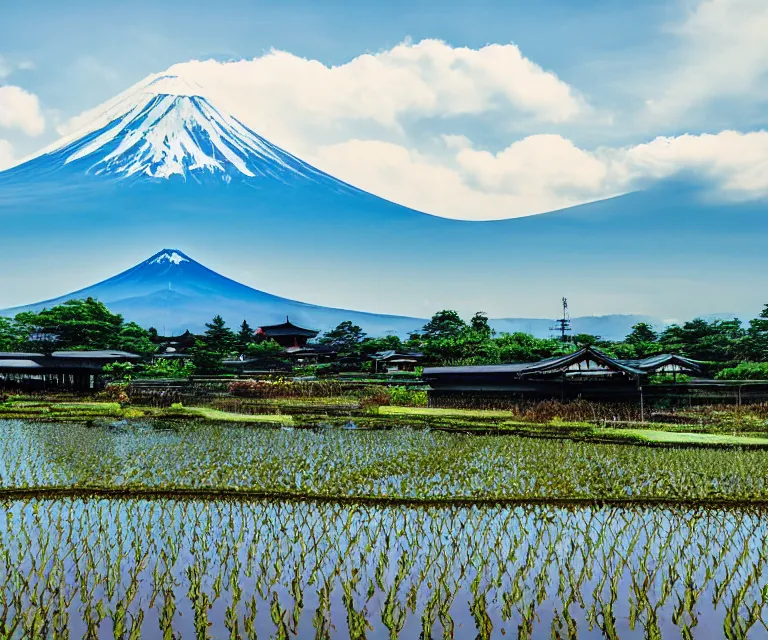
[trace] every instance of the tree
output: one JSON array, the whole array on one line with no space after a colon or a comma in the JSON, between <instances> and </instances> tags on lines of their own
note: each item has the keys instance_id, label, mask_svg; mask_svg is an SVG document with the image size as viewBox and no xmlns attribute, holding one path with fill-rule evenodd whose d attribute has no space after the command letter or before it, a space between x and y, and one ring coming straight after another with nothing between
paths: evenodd
<instances>
[{"instance_id":1,"label":"tree","mask_svg":"<svg viewBox=\"0 0 768 640\"><path fill-rule=\"evenodd\" d=\"M360 345L360 354L367 357L376 353L386 351L394 351L399 352L404 350L402 340L396 335L389 335L376 338L365 338Z\"/></svg>"},{"instance_id":2,"label":"tree","mask_svg":"<svg viewBox=\"0 0 768 640\"><path fill-rule=\"evenodd\" d=\"M149 332L133 322L126 324L121 328L117 337L116 347L117 349L141 355L148 355L156 352L156 346L151 340Z\"/></svg>"},{"instance_id":3,"label":"tree","mask_svg":"<svg viewBox=\"0 0 768 640\"><path fill-rule=\"evenodd\" d=\"M211 348L205 340L197 340L194 347L189 350L196 372L208 375L214 375L224 372L224 367L222 361L222 353Z\"/></svg>"},{"instance_id":4,"label":"tree","mask_svg":"<svg viewBox=\"0 0 768 640\"><path fill-rule=\"evenodd\" d=\"M113 313L102 303L90 297L84 300L71 300L40 312L24 312L17 315L14 321L30 336L34 334L57 337L56 347L60 349L117 349L119 344L118 336L123 325L123 319L121 315Z\"/></svg>"},{"instance_id":5,"label":"tree","mask_svg":"<svg viewBox=\"0 0 768 640\"><path fill-rule=\"evenodd\" d=\"M206 330L203 337L203 341L206 349L219 354L220 358L233 350L236 344L236 337L232 330L227 327L225 322L220 315L216 315L210 323L206 323Z\"/></svg>"},{"instance_id":6,"label":"tree","mask_svg":"<svg viewBox=\"0 0 768 640\"><path fill-rule=\"evenodd\" d=\"M625 342L632 344L652 343L658 341L658 335L651 325L643 321L632 326L632 331L625 337Z\"/></svg>"},{"instance_id":7,"label":"tree","mask_svg":"<svg viewBox=\"0 0 768 640\"><path fill-rule=\"evenodd\" d=\"M701 318L697 318L682 325L673 325L664 330L659 339L659 344L664 352L678 353L693 359L709 361L727 361L735 359L740 342L746 336L739 319L707 321Z\"/></svg>"},{"instance_id":8,"label":"tree","mask_svg":"<svg viewBox=\"0 0 768 640\"><path fill-rule=\"evenodd\" d=\"M457 335L467 326L455 310L442 310L433 315L429 322L423 326L423 338L427 340L437 338Z\"/></svg>"},{"instance_id":9,"label":"tree","mask_svg":"<svg viewBox=\"0 0 768 640\"><path fill-rule=\"evenodd\" d=\"M360 345L366 336L361 327L355 325L350 321L344 321L334 329L327 332L319 339L319 343L331 346L338 352L344 354L354 354L359 353Z\"/></svg>"},{"instance_id":10,"label":"tree","mask_svg":"<svg viewBox=\"0 0 768 640\"><path fill-rule=\"evenodd\" d=\"M483 312L477 312L472 318L470 322L470 328L474 331L489 338L493 335L493 331L489 324L487 315Z\"/></svg>"},{"instance_id":11,"label":"tree","mask_svg":"<svg viewBox=\"0 0 768 640\"><path fill-rule=\"evenodd\" d=\"M591 346L597 346L600 342L600 337L594 335L583 333L579 333L581 334L576 334L571 337L571 340L579 349Z\"/></svg>"},{"instance_id":12,"label":"tree","mask_svg":"<svg viewBox=\"0 0 768 640\"><path fill-rule=\"evenodd\" d=\"M745 336L738 348L739 355L744 359L755 362L763 362L768 361L768 305L767 303L758 318L751 320Z\"/></svg>"},{"instance_id":13,"label":"tree","mask_svg":"<svg viewBox=\"0 0 768 640\"><path fill-rule=\"evenodd\" d=\"M244 351L247 356L251 358L271 358L283 356L285 355L285 349L275 341L271 339L266 339L259 342L250 342Z\"/></svg>"},{"instance_id":14,"label":"tree","mask_svg":"<svg viewBox=\"0 0 768 640\"><path fill-rule=\"evenodd\" d=\"M539 339L529 334L521 332L515 333L502 333L495 340L498 350L499 361L503 363L526 362L531 362L573 351L573 346L554 338Z\"/></svg>"},{"instance_id":15,"label":"tree","mask_svg":"<svg viewBox=\"0 0 768 640\"><path fill-rule=\"evenodd\" d=\"M19 350L24 342L26 336L22 335L19 326L12 319L4 317L0 317L0 351L6 351L10 352Z\"/></svg>"},{"instance_id":16,"label":"tree","mask_svg":"<svg viewBox=\"0 0 768 640\"><path fill-rule=\"evenodd\" d=\"M661 352L662 348L658 341L659 336L650 324L644 322L640 322L632 326L632 331L628 334L623 342L614 344L615 351L618 357L627 358L644 358Z\"/></svg>"},{"instance_id":17,"label":"tree","mask_svg":"<svg viewBox=\"0 0 768 640\"><path fill-rule=\"evenodd\" d=\"M246 320L243 320L239 332L238 330L236 345L238 349L241 353L244 353L249 345L254 342L254 331L250 326Z\"/></svg>"}]
</instances>

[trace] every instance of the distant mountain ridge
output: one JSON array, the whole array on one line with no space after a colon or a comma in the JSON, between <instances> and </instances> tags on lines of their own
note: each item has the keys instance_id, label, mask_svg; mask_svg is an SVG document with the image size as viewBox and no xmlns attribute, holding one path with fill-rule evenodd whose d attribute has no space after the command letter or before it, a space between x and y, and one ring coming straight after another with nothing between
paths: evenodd
<instances>
[{"instance_id":1,"label":"distant mountain ridge","mask_svg":"<svg viewBox=\"0 0 768 640\"><path fill-rule=\"evenodd\" d=\"M218 313L234 328L245 319L253 326L275 324L284 321L287 316L296 324L325 332L347 319L359 325L370 335L375 336L391 333L405 337L411 332L420 330L427 319L373 313L325 307L299 302L254 289L223 276L203 266L178 249L163 249L138 265L100 283L53 299L0 312L0 316L11 316L23 311L37 311L74 299L97 298L113 311L147 328L154 327L162 334L176 334L188 330L202 333L205 323ZM572 322L574 333L596 333L608 339L622 339L636 322L654 320L643 316L622 315L614 316L573 318ZM542 319L508 318L490 320L496 332L511 332L520 331L543 337L551 335L552 320Z\"/></svg>"}]
</instances>

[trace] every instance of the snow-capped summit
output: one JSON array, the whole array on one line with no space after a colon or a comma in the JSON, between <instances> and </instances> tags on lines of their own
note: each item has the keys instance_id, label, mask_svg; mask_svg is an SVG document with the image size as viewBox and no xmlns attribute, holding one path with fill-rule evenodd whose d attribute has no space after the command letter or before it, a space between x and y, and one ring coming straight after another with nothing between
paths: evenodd
<instances>
[{"instance_id":1,"label":"snow-capped summit","mask_svg":"<svg viewBox=\"0 0 768 640\"><path fill-rule=\"evenodd\" d=\"M177 265L183 262L190 262L189 258L179 251L171 249L165 249L150 258L147 262L147 264L160 264L167 263Z\"/></svg>"},{"instance_id":2,"label":"snow-capped summit","mask_svg":"<svg viewBox=\"0 0 768 640\"><path fill-rule=\"evenodd\" d=\"M188 329L197 332L205 331L205 324L216 314L220 314L232 326L238 326L245 318L255 326L280 323L288 316L300 325L319 330L331 329L346 320L351 320L376 336L392 330L404 336L423 325L423 319L377 314L308 304L274 295L242 284L213 271L177 249L163 249L133 267L99 283L54 299L0 312L0 316L13 315L21 311L48 308L71 299L94 298L104 303L113 311L148 328L153 326L164 334L182 332Z\"/></svg>"},{"instance_id":3,"label":"snow-capped summit","mask_svg":"<svg viewBox=\"0 0 768 640\"><path fill-rule=\"evenodd\" d=\"M154 74L95 110L82 115L80 127L10 173L20 174L64 169L79 174L120 178L157 179L179 177L200 182L214 177L224 181L270 178L286 183L306 182L331 184L336 189L349 190L353 188L306 163L260 136L233 117L216 108L204 94L204 89L198 84L176 75Z\"/></svg>"}]
</instances>

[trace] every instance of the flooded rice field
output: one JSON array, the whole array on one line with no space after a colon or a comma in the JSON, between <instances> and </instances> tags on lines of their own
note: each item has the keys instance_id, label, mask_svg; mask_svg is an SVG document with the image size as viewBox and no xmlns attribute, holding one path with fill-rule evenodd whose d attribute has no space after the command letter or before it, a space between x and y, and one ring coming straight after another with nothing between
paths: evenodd
<instances>
[{"instance_id":1,"label":"flooded rice field","mask_svg":"<svg viewBox=\"0 0 768 640\"><path fill-rule=\"evenodd\" d=\"M767 452L736 449L671 449L506 436L496 437L401 429L375 432L323 427L313 430L250 428L210 424L48 423L0 422L0 638L230 638L696 638L768 638L768 588L763 574L768 557Z\"/></svg>"},{"instance_id":2,"label":"flooded rice field","mask_svg":"<svg viewBox=\"0 0 768 640\"><path fill-rule=\"evenodd\" d=\"M767 513L744 510L684 510L653 508L459 507L370 506L304 502L159 500L38 499L5 503L0 521L0 617L3 638L500 638L504 636L531 638L764 638L767 589L762 575L768 554Z\"/></svg>"},{"instance_id":3,"label":"flooded rice field","mask_svg":"<svg viewBox=\"0 0 768 640\"><path fill-rule=\"evenodd\" d=\"M93 425L0 421L0 496L13 490L94 489L119 489L131 492L220 492L250 496L419 501L585 501L756 504L768 505L768 450L668 448L511 436L468 435L408 428L374 431L326 427L299 430L199 423L153 424L106 423Z\"/></svg>"}]
</instances>

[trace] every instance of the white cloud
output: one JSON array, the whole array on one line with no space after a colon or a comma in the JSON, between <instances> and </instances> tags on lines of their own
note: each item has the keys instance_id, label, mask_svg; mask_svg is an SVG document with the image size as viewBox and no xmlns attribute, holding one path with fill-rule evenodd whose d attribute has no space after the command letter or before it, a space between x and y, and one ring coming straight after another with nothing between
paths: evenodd
<instances>
[{"instance_id":1,"label":"white cloud","mask_svg":"<svg viewBox=\"0 0 768 640\"><path fill-rule=\"evenodd\" d=\"M9 141L0 138L0 170L3 170L14 165L16 161L13 147Z\"/></svg>"},{"instance_id":2,"label":"white cloud","mask_svg":"<svg viewBox=\"0 0 768 640\"><path fill-rule=\"evenodd\" d=\"M724 131L717 134L685 135L674 137L659 137L649 143L619 150L602 152L612 170L614 182L631 186L640 180L665 178L681 171L692 171L708 179L727 194L737 198L758 198L768 196L768 131L744 133L733 131Z\"/></svg>"},{"instance_id":3,"label":"white cloud","mask_svg":"<svg viewBox=\"0 0 768 640\"><path fill-rule=\"evenodd\" d=\"M661 119L672 119L712 101L733 98L765 99L768 95L765 90L765 83L768 72L768 3L764 0L702 0L689 11L682 23L671 28L671 32L679 38L680 51L667 55L666 63L672 70L659 76L663 88L646 103L650 112Z\"/></svg>"},{"instance_id":4,"label":"white cloud","mask_svg":"<svg viewBox=\"0 0 768 640\"><path fill-rule=\"evenodd\" d=\"M625 193L653 180L671 177L681 172L694 172L708 179L715 189L737 199L768 197L768 132L743 133L727 131L714 135L660 137L648 143L624 148L599 148L593 151L581 149L559 135L535 135L514 143L496 154L466 146L456 147L454 138L447 142L445 155L428 155L389 142L355 140L320 148L312 159L318 166L364 189L402 204L441 216L465 219L499 219L548 211Z\"/></svg>"},{"instance_id":5,"label":"white cloud","mask_svg":"<svg viewBox=\"0 0 768 640\"><path fill-rule=\"evenodd\" d=\"M0 79L5 79L17 70L31 70L35 68L35 66L33 62L26 60L15 62L1 55L0 56Z\"/></svg>"},{"instance_id":6,"label":"white cloud","mask_svg":"<svg viewBox=\"0 0 768 640\"><path fill-rule=\"evenodd\" d=\"M410 118L429 118L496 113L527 118L541 122L563 122L572 120L590 111L586 101L569 85L523 56L516 44L488 45L478 49L454 47L437 40L424 40L418 43L404 42L387 51L361 55L341 65L329 66L282 51L273 50L259 58L234 62L193 61L172 66L168 71L198 83L227 110L246 119L261 130L267 128L283 140L303 140L307 134L336 140L339 127L374 127L390 131L400 131L404 120Z\"/></svg>"},{"instance_id":7,"label":"white cloud","mask_svg":"<svg viewBox=\"0 0 768 640\"><path fill-rule=\"evenodd\" d=\"M45 119L41 111L37 96L13 85L2 85L0 89L0 127L13 128L19 128L29 135L39 135L45 131Z\"/></svg>"},{"instance_id":8,"label":"white cloud","mask_svg":"<svg viewBox=\"0 0 768 640\"><path fill-rule=\"evenodd\" d=\"M537 195L547 192L555 194L568 194L572 199L577 193L593 194L601 189L606 177L607 167L592 154L579 149L569 140L555 134L530 136L511 145L497 154L465 148L460 151L457 158L460 167L484 189L496 192Z\"/></svg>"}]
</instances>

